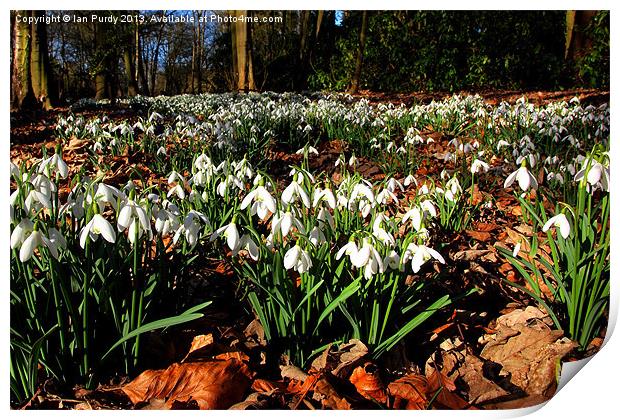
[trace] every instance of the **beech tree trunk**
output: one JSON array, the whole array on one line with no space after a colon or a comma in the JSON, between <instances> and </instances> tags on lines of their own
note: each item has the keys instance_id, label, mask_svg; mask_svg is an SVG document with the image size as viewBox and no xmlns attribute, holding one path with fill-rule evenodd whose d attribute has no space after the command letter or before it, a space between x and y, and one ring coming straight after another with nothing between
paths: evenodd
<instances>
[{"instance_id":1,"label":"beech tree trunk","mask_svg":"<svg viewBox=\"0 0 620 420\"><path fill-rule=\"evenodd\" d=\"M247 11L235 11L234 14L237 18L237 21L233 23L233 49L234 53L233 60L233 64L236 64L236 70L237 90L246 92L255 89L251 48L251 31L246 20L241 20L240 17L249 15Z\"/></svg>"},{"instance_id":2,"label":"beech tree trunk","mask_svg":"<svg viewBox=\"0 0 620 420\"><path fill-rule=\"evenodd\" d=\"M362 20L359 38L359 46L357 54L355 69L351 84L350 93L358 93L359 87L361 77L363 61L364 50L366 38L367 24L367 12L365 9L362 14Z\"/></svg>"}]
</instances>

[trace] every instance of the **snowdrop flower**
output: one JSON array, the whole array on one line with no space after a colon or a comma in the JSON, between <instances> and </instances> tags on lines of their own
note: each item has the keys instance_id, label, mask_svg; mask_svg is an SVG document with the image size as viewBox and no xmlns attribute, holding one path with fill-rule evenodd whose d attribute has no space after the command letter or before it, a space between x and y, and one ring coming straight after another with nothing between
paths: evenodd
<instances>
[{"instance_id":1,"label":"snowdrop flower","mask_svg":"<svg viewBox=\"0 0 620 420\"><path fill-rule=\"evenodd\" d=\"M158 156L167 156L167 152L165 147L161 146L160 146L157 151L156 154Z\"/></svg>"},{"instance_id":2,"label":"snowdrop flower","mask_svg":"<svg viewBox=\"0 0 620 420\"><path fill-rule=\"evenodd\" d=\"M43 244L49 248L53 256L57 259L58 257L57 251L55 247L50 247L50 242L48 238L39 231L40 230L35 229L30 233L28 237L24 240L20 249L19 257L21 262L26 262L33 256L34 252L37 248Z\"/></svg>"},{"instance_id":3,"label":"snowdrop flower","mask_svg":"<svg viewBox=\"0 0 620 420\"><path fill-rule=\"evenodd\" d=\"M20 222L14 229L10 237L10 246L12 250L20 246L28 236L30 232L32 232L34 228L34 224L31 220L27 218L23 218Z\"/></svg>"},{"instance_id":4,"label":"snowdrop flower","mask_svg":"<svg viewBox=\"0 0 620 420\"><path fill-rule=\"evenodd\" d=\"M354 166L357 165L358 161L354 153L350 158L348 162L349 167L350 166Z\"/></svg>"},{"instance_id":5,"label":"snowdrop flower","mask_svg":"<svg viewBox=\"0 0 620 420\"><path fill-rule=\"evenodd\" d=\"M336 207L336 200L334 195L332 191L328 188L323 189L316 187L313 193L313 200L312 207L316 208L320 202L326 202L330 208L335 209Z\"/></svg>"},{"instance_id":6,"label":"snowdrop flower","mask_svg":"<svg viewBox=\"0 0 620 420\"><path fill-rule=\"evenodd\" d=\"M270 211L273 215L276 211L276 201L264 186L260 185L250 192L241 202L240 209L243 210L251 204L251 214L252 216L257 214L261 220L265 220Z\"/></svg>"},{"instance_id":7,"label":"snowdrop flower","mask_svg":"<svg viewBox=\"0 0 620 420\"><path fill-rule=\"evenodd\" d=\"M380 213L376 217L372 229L372 233L376 238L380 240L386 245L390 245L395 246L395 240L393 236L382 227L382 224L388 220L385 215Z\"/></svg>"},{"instance_id":8,"label":"snowdrop flower","mask_svg":"<svg viewBox=\"0 0 620 420\"><path fill-rule=\"evenodd\" d=\"M400 256L396 251L392 250L391 249L384 259L383 262L384 267L389 267L392 269L397 269L399 268L399 266L402 272L404 267L400 267L400 257Z\"/></svg>"},{"instance_id":9,"label":"snowdrop flower","mask_svg":"<svg viewBox=\"0 0 620 420\"><path fill-rule=\"evenodd\" d=\"M582 165L582 169L575 174L575 181L581 181L585 178L586 182L595 189L599 187L605 191L609 191L609 183L610 173L609 168L607 168L593 158L588 158L583 161Z\"/></svg>"},{"instance_id":10,"label":"snowdrop flower","mask_svg":"<svg viewBox=\"0 0 620 420\"><path fill-rule=\"evenodd\" d=\"M351 258L358 253L358 248L355 242L350 240L347 244L346 244L338 251L336 255L336 259L339 260L341 259L343 255L347 255Z\"/></svg>"},{"instance_id":11,"label":"snowdrop flower","mask_svg":"<svg viewBox=\"0 0 620 420\"><path fill-rule=\"evenodd\" d=\"M167 179L168 184L171 184L175 182L182 184L185 184L185 178L179 173L173 170L169 175Z\"/></svg>"},{"instance_id":12,"label":"snowdrop flower","mask_svg":"<svg viewBox=\"0 0 620 420\"><path fill-rule=\"evenodd\" d=\"M299 197L306 208L310 208L310 200L307 193L301 185L294 179L285 189L282 193L281 198L282 202L286 204L291 204L295 201L296 197Z\"/></svg>"},{"instance_id":13,"label":"snowdrop flower","mask_svg":"<svg viewBox=\"0 0 620 420\"><path fill-rule=\"evenodd\" d=\"M398 181L392 177L386 183L386 187L390 192L394 193L398 187L401 191L404 191L404 188L402 184Z\"/></svg>"},{"instance_id":14,"label":"snowdrop flower","mask_svg":"<svg viewBox=\"0 0 620 420\"><path fill-rule=\"evenodd\" d=\"M369 202L374 202L375 198L374 194L370 188L364 183L360 182L355 185L352 191L351 196L349 200L349 205L360 196L362 196Z\"/></svg>"},{"instance_id":15,"label":"snowdrop flower","mask_svg":"<svg viewBox=\"0 0 620 420\"><path fill-rule=\"evenodd\" d=\"M100 214L96 213L86 226L83 227L80 233L80 245L84 250L87 238L90 238L91 241L96 241L101 234L107 242L114 243L116 240L116 234L111 224Z\"/></svg>"},{"instance_id":16,"label":"snowdrop flower","mask_svg":"<svg viewBox=\"0 0 620 420\"><path fill-rule=\"evenodd\" d=\"M327 241L325 236L321 229L318 227L323 225L319 224L319 226L317 226L313 227L313 228L308 235L309 241L315 246L319 246Z\"/></svg>"},{"instance_id":17,"label":"snowdrop flower","mask_svg":"<svg viewBox=\"0 0 620 420\"><path fill-rule=\"evenodd\" d=\"M403 263L405 263L411 259L411 264L414 274L420 271L422 265L429 260L433 258L442 263L445 264L445 260L443 258L438 252L431 248L424 245L418 245L411 243L407 248L403 256Z\"/></svg>"},{"instance_id":18,"label":"snowdrop flower","mask_svg":"<svg viewBox=\"0 0 620 420\"><path fill-rule=\"evenodd\" d=\"M389 198L391 198L394 202L398 203L398 199L394 193L389 190L390 189L384 188L376 197L376 202L379 204L386 204Z\"/></svg>"},{"instance_id":19,"label":"snowdrop flower","mask_svg":"<svg viewBox=\"0 0 620 420\"><path fill-rule=\"evenodd\" d=\"M504 140L500 140L497 144L496 148L499 153L500 149L507 146L510 147L511 145L510 143Z\"/></svg>"},{"instance_id":20,"label":"snowdrop flower","mask_svg":"<svg viewBox=\"0 0 620 420\"><path fill-rule=\"evenodd\" d=\"M278 213L272 220L272 235L274 235L278 232L280 232L283 238L287 236L290 231L292 227L296 227L300 233L305 233L305 230L300 220L289 210L282 214Z\"/></svg>"},{"instance_id":21,"label":"snowdrop flower","mask_svg":"<svg viewBox=\"0 0 620 420\"><path fill-rule=\"evenodd\" d=\"M293 269L301 274L307 272L312 266L312 261L308 252L304 250L298 245L296 244L286 252L283 261L285 269Z\"/></svg>"},{"instance_id":22,"label":"snowdrop flower","mask_svg":"<svg viewBox=\"0 0 620 420\"><path fill-rule=\"evenodd\" d=\"M177 230L180 226L180 222L178 217L172 212L167 209L163 208L155 211L155 228L156 232L163 236L167 236L172 232Z\"/></svg>"},{"instance_id":23,"label":"snowdrop flower","mask_svg":"<svg viewBox=\"0 0 620 420\"><path fill-rule=\"evenodd\" d=\"M325 226L325 222L327 222L331 228L333 230L335 226L334 221L334 219L332 215L325 207L321 207L317 216L317 219L319 227L323 228Z\"/></svg>"},{"instance_id":24,"label":"snowdrop flower","mask_svg":"<svg viewBox=\"0 0 620 420\"><path fill-rule=\"evenodd\" d=\"M167 193L167 198L169 198L175 195L181 200L185 199L185 192L181 184L176 184L175 186L171 187Z\"/></svg>"},{"instance_id":25,"label":"snowdrop flower","mask_svg":"<svg viewBox=\"0 0 620 420\"><path fill-rule=\"evenodd\" d=\"M226 237L226 242L229 248L234 252L238 249L241 244L240 240L240 236L237 228L236 223L233 216L233 221L227 225L224 226L218 229L211 235L210 240L212 242L217 238L221 236Z\"/></svg>"},{"instance_id":26,"label":"snowdrop flower","mask_svg":"<svg viewBox=\"0 0 620 420\"><path fill-rule=\"evenodd\" d=\"M521 247L521 241L519 241L515 246L512 253L513 257L517 257L520 251Z\"/></svg>"},{"instance_id":27,"label":"snowdrop flower","mask_svg":"<svg viewBox=\"0 0 620 420\"><path fill-rule=\"evenodd\" d=\"M259 257L259 248L251 237L247 234L243 234L240 239L239 249L233 251L233 256L237 254L242 251L246 251L252 260L257 261Z\"/></svg>"},{"instance_id":28,"label":"snowdrop flower","mask_svg":"<svg viewBox=\"0 0 620 420\"><path fill-rule=\"evenodd\" d=\"M413 226L416 231L420 230L422 223L422 213L419 207L415 206L407 211L402 218L401 223L404 224L410 219Z\"/></svg>"},{"instance_id":29,"label":"snowdrop flower","mask_svg":"<svg viewBox=\"0 0 620 420\"><path fill-rule=\"evenodd\" d=\"M484 172L488 172L489 168L488 164L478 159L475 159L472 164L470 170L472 174L476 174L477 173L481 170Z\"/></svg>"},{"instance_id":30,"label":"snowdrop flower","mask_svg":"<svg viewBox=\"0 0 620 420\"><path fill-rule=\"evenodd\" d=\"M542 228L543 232L547 232L552 226L558 228L559 228L561 236L565 239L570 235L570 225L566 217L563 213L557 215L552 217L546 222Z\"/></svg>"},{"instance_id":31,"label":"snowdrop flower","mask_svg":"<svg viewBox=\"0 0 620 420\"><path fill-rule=\"evenodd\" d=\"M371 278L374 274L379 273L384 271L383 260L378 252L370 242L368 238L364 238L362 247L355 253L350 255L350 259L353 266L355 267L364 269L364 277L367 279Z\"/></svg>"},{"instance_id":32,"label":"snowdrop flower","mask_svg":"<svg viewBox=\"0 0 620 420\"><path fill-rule=\"evenodd\" d=\"M417 187L417 181L413 175L411 174L404 179L403 185L406 187L407 187L412 184L416 185Z\"/></svg>"},{"instance_id":33,"label":"snowdrop flower","mask_svg":"<svg viewBox=\"0 0 620 420\"><path fill-rule=\"evenodd\" d=\"M515 180L518 181L519 186L523 191L527 191L529 188L536 189L538 188L538 184L534 176L530 172L523 163L519 169L508 176L504 183L504 188L508 188L513 184Z\"/></svg>"},{"instance_id":34,"label":"snowdrop flower","mask_svg":"<svg viewBox=\"0 0 620 420\"><path fill-rule=\"evenodd\" d=\"M339 158L335 161L335 167L342 166L340 165L344 166L345 162L344 156L340 155L342 156L337 157Z\"/></svg>"},{"instance_id":35,"label":"snowdrop flower","mask_svg":"<svg viewBox=\"0 0 620 420\"><path fill-rule=\"evenodd\" d=\"M102 144L98 141L93 144L92 148L91 148L94 153L102 153L104 148Z\"/></svg>"},{"instance_id":36,"label":"snowdrop flower","mask_svg":"<svg viewBox=\"0 0 620 420\"><path fill-rule=\"evenodd\" d=\"M149 233L148 234L149 239L152 239L152 232L146 210L135 202L132 198L125 202L119 213L117 221L117 228L119 232L126 230L128 230L128 239L133 245L137 237L140 238L143 232Z\"/></svg>"},{"instance_id":37,"label":"snowdrop flower","mask_svg":"<svg viewBox=\"0 0 620 420\"><path fill-rule=\"evenodd\" d=\"M236 187L240 190L244 190L244 186L241 180L237 177L233 175L228 175L225 179L219 183L217 188L217 192L220 196L225 197L228 191L229 184Z\"/></svg>"},{"instance_id":38,"label":"snowdrop flower","mask_svg":"<svg viewBox=\"0 0 620 420\"><path fill-rule=\"evenodd\" d=\"M124 201L127 199L126 195L119 190L115 187L103 183L99 183L96 191L94 196L94 200L97 204L100 209L104 208L106 204L110 204L117 211L119 201ZM89 193L86 198L86 202L90 205L93 201L93 198Z\"/></svg>"},{"instance_id":39,"label":"snowdrop flower","mask_svg":"<svg viewBox=\"0 0 620 420\"><path fill-rule=\"evenodd\" d=\"M204 222L210 228L209 220L201 213L195 210L191 210L184 219L183 223L178 229L175 234L173 238L173 243L177 243L181 235L185 236L187 242L192 246L196 244L199 238L199 234L201 229L200 221Z\"/></svg>"},{"instance_id":40,"label":"snowdrop flower","mask_svg":"<svg viewBox=\"0 0 620 420\"><path fill-rule=\"evenodd\" d=\"M64 180L68 175L68 167L57 151L54 155L42 161L39 166L38 171L50 178L53 171L57 175Z\"/></svg>"}]
</instances>

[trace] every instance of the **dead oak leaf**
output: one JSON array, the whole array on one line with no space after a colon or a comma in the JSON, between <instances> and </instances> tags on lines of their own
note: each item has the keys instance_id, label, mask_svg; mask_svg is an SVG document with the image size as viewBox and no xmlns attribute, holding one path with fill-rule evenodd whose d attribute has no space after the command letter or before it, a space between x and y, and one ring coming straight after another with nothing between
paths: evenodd
<instances>
[{"instance_id":1,"label":"dead oak leaf","mask_svg":"<svg viewBox=\"0 0 620 420\"><path fill-rule=\"evenodd\" d=\"M122 391L127 395L133 404L147 402L153 399L165 399L165 408L171 408L175 402L186 403L191 400L195 401L200 409L225 409L242 400L245 393L251 382L252 374L246 364L234 358L222 361L218 361L183 363L176 363L163 370L148 370L142 373L130 383L122 387Z\"/></svg>"},{"instance_id":2,"label":"dead oak leaf","mask_svg":"<svg viewBox=\"0 0 620 420\"><path fill-rule=\"evenodd\" d=\"M349 380L355 387L359 394L370 400L385 404L387 399L387 395L384 384L379 375L379 370L376 365L370 362L366 362L363 366L356 367L350 377Z\"/></svg>"},{"instance_id":3,"label":"dead oak leaf","mask_svg":"<svg viewBox=\"0 0 620 420\"><path fill-rule=\"evenodd\" d=\"M427 394L428 388L428 381L426 377L422 375L413 374L409 374L389 384L388 389L389 394L392 398L392 402L390 408L398 409L417 410L422 410L426 409L428 402Z\"/></svg>"}]
</instances>

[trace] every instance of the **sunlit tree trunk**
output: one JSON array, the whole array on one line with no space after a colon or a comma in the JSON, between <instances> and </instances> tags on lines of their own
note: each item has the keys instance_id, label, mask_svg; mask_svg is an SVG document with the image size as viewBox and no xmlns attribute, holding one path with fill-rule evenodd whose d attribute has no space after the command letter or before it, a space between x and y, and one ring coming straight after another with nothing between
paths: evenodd
<instances>
[{"instance_id":1,"label":"sunlit tree trunk","mask_svg":"<svg viewBox=\"0 0 620 420\"><path fill-rule=\"evenodd\" d=\"M126 76L128 85L127 90L127 96L132 97L138 93L137 84L135 77L135 71L133 58L130 49L126 48L124 51L123 56L125 71Z\"/></svg>"},{"instance_id":2,"label":"sunlit tree trunk","mask_svg":"<svg viewBox=\"0 0 620 420\"><path fill-rule=\"evenodd\" d=\"M34 95L36 99L44 109L49 110L52 106L52 99L50 93L50 68L47 47L47 34L45 25L39 22L31 24L31 44L30 65L31 81ZM32 17L39 18L43 17L44 11L32 11Z\"/></svg>"},{"instance_id":3,"label":"sunlit tree trunk","mask_svg":"<svg viewBox=\"0 0 620 420\"><path fill-rule=\"evenodd\" d=\"M34 105L35 101L30 78L30 67L31 35L29 25L15 18L14 29L13 46L13 58L12 81L13 106L18 109L23 109ZM24 16L28 15L28 11L17 11L15 15Z\"/></svg>"},{"instance_id":4,"label":"sunlit tree trunk","mask_svg":"<svg viewBox=\"0 0 620 420\"><path fill-rule=\"evenodd\" d=\"M251 31L246 20L241 20L240 16L248 16L248 11L235 11L234 14L238 19L233 25L233 47L236 57L233 61L236 65L237 85L237 90L242 91L254 90L255 88L251 48Z\"/></svg>"}]
</instances>

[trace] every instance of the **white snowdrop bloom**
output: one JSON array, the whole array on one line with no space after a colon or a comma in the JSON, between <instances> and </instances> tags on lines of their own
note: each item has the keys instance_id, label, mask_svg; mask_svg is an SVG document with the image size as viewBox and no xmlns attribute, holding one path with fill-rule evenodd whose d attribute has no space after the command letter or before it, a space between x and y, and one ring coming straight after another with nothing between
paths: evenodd
<instances>
[{"instance_id":1,"label":"white snowdrop bloom","mask_svg":"<svg viewBox=\"0 0 620 420\"><path fill-rule=\"evenodd\" d=\"M349 201L350 204L356 200L360 196L364 197L368 202L375 202L375 196L371 189L364 183L360 182L355 185L351 193Z\"/></svg>"},{"instance_id":2,"label":"white snowdrop bloom","mask_svg":"<svg viewBox=\"0 0 620 420\"><path fill-rule=\"evenodd\" d=\"M175 194L179 199L184 200L185 198L185 192L181 184L176 184L168 190L167 194L167 198L171 198Z\"/></svg>"},{"instance_id":3,"label":"white snowdrop bloom","mask_svg":"<svg viewBox=\"0 0 620 420\"><path fill-rule=\"evenodd\" d=\"M389 190L389 189L385 188L377 194L376 198L376 202L377 204L381 204L383 205L387 203L390 198L395 202L398 203L398 199L394 193Z\"/></svg>"},{"instance_id":4,"label":"white snowdrop bloom","mask_svg":"<svg viewBox=\"0 0 620 420\"><path fill-rule=\"evenodd\" d=\"M91 148L94 153L102 153L104 149L103 145L98 141L96 141Z\"/></svg>"},{"instance_id":5,"label":"white snowdrop bloom","mask_svg":"<svg viewBox=\"0 0 620 420\"><path fill-rule=\"evenodd\" d=\"M559 228L561 236L565 239L570 235L570 225L566 217L563 213L561 213L552 217L544 224L543 228L543 232L547 232L552 226L558 228Z\"/></svg>"},{"instance_id":6,"label":"white snowdrop bloom","mask_svg":"<svg viewBox=\"0 0 620 420\"><path fill-rule=\"evenodd\" d=\"M115 243L116 239L116 234L111 224L100 214L95 214L91 220L82 229L80 233L80 247L85 248L87 237L92 241L96 241L99 237L99 235L103 236L105 240L111 243Z\"/></svg>"},{"instance_id":7,"label":"white snowdrop bloom","mask_svg":"<svg viewBox=\"0 0 620 420\"><path fill-rule=\"evenodd\" d=\"M593 158L587 158L582 164L582 169L575 174L575 181L580 181L585 178L588 184L595 189L600 187L603 191L609 191L609 183L610 173L609 168L607 168ZM585 175L587 170L587 176Z\"/></svg>"},{"instance_id":8,"label":"white snowdrop bloom","mask_svg":"<svg viewBox=\"0 0 620 420\"><path fill-rule=\"evenodd\" d=\"M341 259L343 255L347 255L351 258L358 253L358 248L355 242L353 241L348 241L336 254L336 259L339 260Z\"/></svg>"},{"instance_id":9,"label":"white snowdrop bloom","mask_svg":"<svg viewBox=\"0 0 620 420\"><path fill-rule=\"evenodd\" d=\"M421 201L420 203L420 207L424 214L425 215L429 215L433 217L437 217L437 211L433 202L432 201L427 199L428 200Z\"/></svg>"},{"instance_id":10,"label":"white snowdrop bloom","mask_svg":"<svg viewBox=\"0 0 620 420\"><path fill-rule=\"evenodd\" d=\"M337 160L336 159L335 164L334 166L336 167L340 166L344 166L345 162L343 155L339 156Z\"/></svg>"},{"instance_id":11,"label":"white snowdrop bloom","mask_svg":"<svg viewBox=\"0 0 620 420\"><path fill-rule=\"evenodd\" d=\"M389 191L393 193L395 192L397 188L401 190L401 191L405 191L403 186L399 181L392 177L386 182L386 187Z\"/></svg>"},{"instance_id":12,"label":"white snowdrop bloom","mask_svg":"<svg viewBox=\"0 0 620 420\"><path fill-rule=\"evenodd\" d=\"M418 185L417 181L413 175L411 174L409 174L404 180L403 184L406 188L407 187L412 184L416 185L416 186Z\"/></svg>"},{"instance_id":13,"label":"white snowdrop bloom","mask_svg":"<svg viewBox=\"0 0 620 420\"><path fill-rule=\"evenodd\" d=\"M350 166L354 166L358 164L358 160L354 154L350 157L350 158L348 162L349 167Z\"/></svg>"},{"instance_id":14,"label":"white snowdrop bloom","mask_svg":"<svg viewBox=\"0 0 620 420\"><path fill-rule=\"evenodd\" d=\"M313 227L311 231L309 232L308 237L309 240L313 245L318 247L327 241L325 236L321 229L318 227L322 225L320 223L319 226L317 226Z\"/></svg>"},{"instance_id":15,"label":"white snowdrop bloom","mask_svg":"<svg viewBox=\"0 0 620 420\"><path fill-rule=\"evenodd\" d=\"M298 245L296 244L286 252L283 261L285 269L293 269L301 274L307 272L312 266L312 261L308 252L304 250Z\"/></svg>"},{"instance_id":16,"label":"white snowdrop bloom","mask_svg":"<svg viewBox=\"0 0 620 420\"><path fill-rule=\"evenodd\" d=\"M126 195L117 188L103 183L99 183L96 190L94 197L100 209L104 208L106 204L110 204L117 211L119 201L121 202L127 199ZM86 201L89 205L94 201L92 197L89 193L86 197Z\"/></svg>"},{"instance_id":17,"label":"white snowdrop bloom","mask_svg":"<svg viewBox=\"0 0 620 420\"><path fill-rule=\"evenodd\" d=\"M323 228L324 227L326 222L327 222L332 230L333 230L335 226L334 222L334 218L332 214L325 207L321 207L317 216L317 219L319 227Z\"/></svg>"},{"instance_id":18,"label":"white snowdrop bloom","mask_svg":"<svg viewBox=\"0 0 620 420\"><path fill-rule=\"evenodd\" d=\"M176 182L180 184L185 184L185 179L181 174L176 171L173 170L168 176L167 180L168 184L172 184L172 183Z\"/></svg>"},{"instance_id":19,"label":"white snowdrop bloom","mask_svg":"<svg viewBox=\"0 0 620 420\"><path fill-rule=\"evenodd\" d=\"M126 230L128 230L128 238L131 243L135 244L136 235L139 239L143 233L147 233L149 240L152 239L152 232L148 216L146 210L132 199L128 199L123 205L119 212L117 220L117 228L119 232Z\"/></svg>"},{"instance_id":20,"label":"white snowdrop bloom","mask_svg":"<svg viewBox=\"0 0 620 420\"><path fill-rule=\"evenodd\" d=\"M431 248L424 245L418 245L411 243L407 248L403 256L403 263L406 263L410 258L412 267L414 274L420 271L422 265L429 260L433 258L442 263L445 264L445 260L443 258L438 252Z\"/></svg>"},{"instance_id":21,"label":"white snowdrop bloom","mask_svg":"<svg viewBox=\"0 0 620 420\"><path fill-rule=\"evenodd\" d=\"M164 146L160 146L156 152L156 155L159 156L167 156L167 151L165 147Z\"/></svg>"},{"instance_id":22,"label":"white snowdrop bloom","mask_svg":"<svg viewBox=\"0 0 620 420\"><path fill-rule=\"evenodd\" d=\"M167 209L162 208L155 212L155 228L156 232L163 236L169 235L179 229L180 225L180 221L178 217L172 212Z\"/></svg>"},{"instance_id":23,"label":"white snowdrop bloom","mask_svg":"<svg viewBox=\"0 0 620 420\"><path fill-rule=\"evenodd\" d=\"M530 153L525 156L519 156L516 161L517 165L521 164L522 162L527 160L528 164L529 162L530 167L534 167L535 166L537 162L537 158L534 154Z\"/></svg>"},{"instance_id":24,"label":"white snowdrop bloom","mask_svg":"<svg viewBox=\"0 0 620 420\"><path fill-rule=\"evenodd\" d=\"M235 250L233 250L233 256L238 255L241 251L245 251L249 255L252 260L257 261L259 257L260 252L258 247L254 240L247 234L243 234L240 239L239 247Z\"/></svg>"},{"instance_id":25,"label":"white snowdrop bloom","mask_svg":"<svg viewBox=\"0 0 620 420\"><path fill-rule=\"evenodd\" d=\"M420 187L417 194L418 196L425 195L429 194L431 192L426 184L423 184L422 187Z\"/></svg>"},{"instance_id":26,"label":"white snowdrop bloom","mask_svg":"<svg viewBox=\"0 0 620 420\"><path fill-rule=\"evenodd\" d=\"M359 268L363 268L364 278L369 279L375 274L384 272L383 260L378 252L370 242L368 238L364 238L362 247L355 253L350 255L350 259L353 266Z\"/></svg>"},{"instance_id":27,"label":"white snowdrop bloom","mask_svg":"<svg viewBox=\"0 0 620 420\"><path fill-rule=\"evenodd\" d=\"M52 177L52 173L59 175L60 178L65 179L68 175L68 167L62 158L57 152L54 155L42 161L39 165L38 172L44 174L48 177Z\"/></svg>"},{"instance_id":28,"label":"white snowdrop bloom","mask_svg":"<svg viewBox=\"0 0 620 420\"><path fill-rule=\"evenodd\" d=\"M240 236L235 222L233 221L227 225L223 226L215 231L210 237L210 241L214 241L217 237L223 236L226 240L227 245L233 252L236 251L241 244L240 240Z\"/></svg>"},{"instance_id":29,"label":"white snowdrop bloom","mask_svg":"<svg viewBox=\"0 0 620 420\"><path fill-rule=\"evenodd\" d=\"M332 191L328 188L322 189L318 187L313 190L313 200L312 207L316 208L320 202L326 202L330 208L335 209L336 207L336 200L334 195Z\"/></svg>"},{"instance_id":30,"label":"white snowdrop bloom","mask_svg":"<svg viewBox=\"0 0 620 420\"><path fill-rule=\"evenodd\" d=\"M25 202L25 207L28 212L32 210L37 211L44 208L49 210L51 207L51 202L50 197L43 193L33 188L26 197Z\"/></svg>"},{"instance_id":31,"label":"white snowdrop bloom","mask_svg":"<svg viewBox=\"0 0 620 420\"><path fill-rule=\"evenodd\" d=\"M10 237L10 246L12 250L20 246L28 236L34 229L34 224L31 220L27 218L23 218L20 222L14 229Z\"/></svg>"},{"instance_id":32,"label":"white snowdrop bloom","mask_svg":"<svg viewBox=\"0 0 620 420\"><path fill-rule=\"evenodd\" d=\"M300 233L305 233L305 230L300 220L289 210L283 213L284 214L279 213L275 215L272 220L272 236L279 232L282 236L282 238L286 237L291 230L292 227L296 227Z\"/></svg>"},{"instance_id":33,"label":"white snowdrop bloom","mask_svg":"<svg viewBox=\"0 0 620 420\"><path fill-rule=\"evenodd\" d=\"M386 245L395 246L395 241L394 236L385 230L382 226L383 223L387 221L387 219L384 215L380 213L375 218L372 229L372 233L376 238L380 240Z\"/></svg>"},{"instance_id":34,"label":"white snowdrop bloom","mask_svg":"<svg viewBox=\"0 0 620 420\"><path fill-rule=\"evenodd\" d=\"M220 196L225 197L228 192L229 186L235 186L239 190L244 190L244 186L242 181L237 177L233 175L228 175L225 179L218 184L217 188L217 192Z\"/></svg>"},{"instance_id":35,"label":"white snowdrop bloom","mask_svg":"<svg viewBox=\"0 0 620 420\"><path fill-rule=\"evenodd\" d=\"M407 211L402 218L401 223L404 224L409 220L411 220L411 223L416 231L420 230L422 223L422 213L419 207L415 206Z\"/></svg>"},{"instance_id":36,"label":"white snowdrop bloom","mask_svg":"<svg viewBox=\"0 0 620 420\"><path fill-rule=\"evenodd\" d=\"M538 184L535 178L525 166L521 166L520 168L508 176L504 183L504 188L508 188L513 184L515 180L517 181L521 190L526 191L531 188L536 189L538 188Z\"/></svg>"},{"instance_id":37,"label":"white snowdrop bloom","mask_svg":"<svg viewBox=\"0 0 620 420\"><path fill-rule=\"evenodd\" d=\"M383 262L384 267L388 267L392 269L396 269L401 268L401 272L403 269L403 267L400 267L400 258L401 259L399 254L394 250L390 250L384 259Z\"/></svg>"},{"instance_id":38,"label":"white snowdrop bloom","mask_svg":"<svg viewBox=\"0 0 620 420\"><path fill-rule=\"evenodd\" d=\"M39 230L33 230L23 242L20 250L19 257L21 262L25 262L29 260L33 255L35 250L46 241L48 242L48 240Z\"/></svg>"},{"instance_id":39,"label":"white snowdrop bloom","mask_svg":"<svg viewBox=\"0 0 620 420\"><path fill-rule=\"evenodd\" d=\"M488 172L489 168L489 165L483 161L479 160L480 159L475 159L472 163L470 170L472 174L476 174L482 170L484 172Z\"/></svg>"},{"instance_id":40,"label":"white snowdrop bloom","mask_svg":"<svg viewBox=\"0 0 620 420\"><path fill-rule=\"evenodd\" d=\"M304 188L295 180L288 185L282 193L281 198L282 202L286 204L291 204L297 199L295 198L300 198L303 204L306 208L310 207L311 203L308 195Z\"/></svg>"},{"instance_id":41,"label":"white snowdrop bloom","mask_svg":"<svg viewBox=\"0 0 620 420\"><path fill-rule=\"evenodd\" d=\"M560 183L560 184L564 184L564 178L561 173L557 172L549 172L547 175L547 181L556 181Z\"/></svg>"},{"instance_id":42,"label":"white snowdrop bloom","mask_svg":"<svg viewBox=\"0 0 620 420\"><path fill-rule=\"evenodd\" d=\"M265 220L271 211L273 215L276 211L276 201L265 187L261 185L259 185L246 196L241 203L240 209L243 210L251 205L251 214L252 216L257 214L261 220Z\"/></svg>"},{"instance_id":43,"label":"white snowdrop bloom","mask_svg":"<svg viewBox=\"0 0 620 420\"><path fill-rule=\"evenodd\" d=\"M510 147L511 145L512 144L504 140L500 140L497 144L496 148L498 152L499 151L504 147Z\"/></svg>"}]
</instances>

